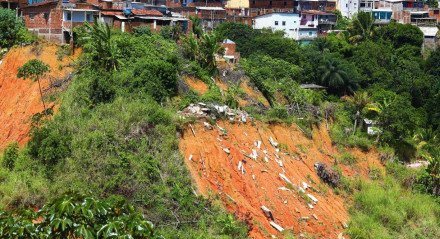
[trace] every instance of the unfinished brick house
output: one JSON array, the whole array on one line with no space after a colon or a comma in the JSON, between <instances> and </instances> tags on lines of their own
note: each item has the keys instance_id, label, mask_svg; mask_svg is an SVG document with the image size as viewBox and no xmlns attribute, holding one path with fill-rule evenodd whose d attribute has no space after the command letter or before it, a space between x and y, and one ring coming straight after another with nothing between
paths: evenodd
<instances>
[{"instance_id":1,"label":"unfinished brick house","mask_svg":"<svg viewBox=\"0 0 440 239\"><path fill-rule=\"evenodd\" d=\"M99 10L97 6L90 3L79 0L80 1L76 1L47 0L45 1L36 2L30 1L29 4L21 8L21 14L29 30L39 36L46 38L47 40L59 43L69 43L73 35L73 28L77 26L82 25L86 22L93 23L95 18L99 17Z\"/></svg>"}]
</instances>

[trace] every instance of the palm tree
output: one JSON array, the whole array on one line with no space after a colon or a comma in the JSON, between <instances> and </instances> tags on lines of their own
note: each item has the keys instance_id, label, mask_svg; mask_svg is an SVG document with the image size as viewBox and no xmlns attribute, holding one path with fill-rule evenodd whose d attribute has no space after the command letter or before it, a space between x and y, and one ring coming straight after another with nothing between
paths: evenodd
<instances>
[{"instance_id":1,"label":"palm tree","mask_svg":"<svg viewBox=\"0 0 440 239\"><path fill-rule=\"evenodd\" d=\"M223 47L219 44L217 36L214 34L204 34L200 39L199 43L200 57L200 63L210 70L214 70L216 67L216 60L215 58L216 54L221 54L223 50Z\"/></svg>"},{"instance_id":2,"label":"palm tree","mask_svg":"<svg viewBox=\"0 0 440 239\"><path fill-rule=\"evenodd\" d=\"M351 79L343 68L339 61L333 60L335 59L330 59L322 66L318 68L322 73L320 80L322 84L327 85L331 89L338 93L348 94L353 92L356 87L356 83Z\"/></svg>"},{"instance_id":3,"label":"palm tree","mask_svg":"<svg viewBox=\"0 0 440 239\"><path fill-rule=\"evenodd\" d=\"M190 19L192 23L192 31L197 37L201 37L203 33L202 22L201 24L201 19L196 16L191 16Z\"/></svg>"},{"instance_id":4,"label":"palm tree","mask_svg":"<svg viewBox=\"0 0 440 239\"><path fill-rule=\"evenodd\" d=\"M113 35L111 27L107 23L103 23L96 20L93 25L86 23L85 26L89 33L83 39L90 41L90 51L92 51L95 61L102 64L106 69L110 70L112 69L117 70L117 68L121 63L120 59L121 55L120 50L114 41L112 41L112 35Z\"/></svg>"},{"instance_id":5,"label":"palm tree","mask_svg":"<svg viewBox=\"0 0 440 239\"><path fill-rule=\"evenodd\" d=\"M372 13L364 12L360 11L353 19L348 29L350 36L349 40L355 43L365 40L371 39L372 35L373 35L374 25L374 20L371 14Z\"/></svg>"},{"instance_id":6,"label":"palm tree","mask_svg":"<svg viewBox=\"0 0 440 239\"><path fill-rule=\"evenodd\" d=\"M46 106L43 98L43 94L40 82L40 80L44 75L50 71L50 66L41 61L37 59L33 59L24 64L23 66L18 69L17 77L20 78L26 79L30 79L34 82L38 82L39 89L42 102L43 104L45 114L46 112Z\"/></svg>"},{"instance_id":7,"label":"palm tree","mask_svg":"<svg viewBox=\"0 0 440 239\"><path fill-rule=\"evenodd\" d=\"M371 104L371 99L367 92L366 91L363 91L359 92L355 92L352 96L348 98L348 101L355 105L356 110L355 119L354 123L353 134L356 132L357 126L357 121L360 115L363 111L367 105Z\"/></svg>"}]
</instances>

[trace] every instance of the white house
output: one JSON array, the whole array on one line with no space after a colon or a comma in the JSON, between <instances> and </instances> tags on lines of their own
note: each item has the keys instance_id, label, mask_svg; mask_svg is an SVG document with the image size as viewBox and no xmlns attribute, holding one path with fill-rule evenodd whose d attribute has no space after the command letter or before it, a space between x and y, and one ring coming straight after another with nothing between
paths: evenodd
<instances>
[{"instance_id":1,"label":"white house","mask_svg":"<svg viewBox=\"0 0 440 239\"><path fill-rule=\"evenodd\" d=\"M253 25L254 29L270 29L274 31L284 31L286 37L292 38L298 40L298 34L300 26L300 17L298 13L271 13L264 15L258 16L254 18L254 23Z\"/></svg>"},{"instance_id":2,"label":"white house","mask_svg":"<svg viewBox=\"0 0 440 239\"><path fill-rule=\"evenodd\" d=\"M360 4L360 0L338 0L337 9L341 12L342 16L349 18L350 18L357 13L358 13Z\"/></svg>"}]
</instances>

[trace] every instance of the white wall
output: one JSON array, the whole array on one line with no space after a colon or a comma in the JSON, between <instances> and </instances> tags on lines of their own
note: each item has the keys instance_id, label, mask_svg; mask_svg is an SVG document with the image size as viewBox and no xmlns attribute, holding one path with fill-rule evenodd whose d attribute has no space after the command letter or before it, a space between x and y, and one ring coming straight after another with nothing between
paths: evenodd
<instances>
[{"instance_id":1,"label":"white wall","mask_svg":"<svg viewBox=\"0 0 440 239\"><path fill-rule=\"evenodd\" d=\"M359 11L360 0L338 0L337 9L341 12L342 16L350 18Z\"/></svg>"},{"instance_id":2,"label":"white wall","mask_svg":"<svg viewBox=\"0 0 440 239\"><path fill-rule=\"evenodd\" d=\"M273 31L280 30L285 32L286 37L298 39L298 31L300 24L300 19L299 14L287 13L273 13L270 14L259 16L254 19L254 29L272 29Z\"/></svg>"}]
</instances>

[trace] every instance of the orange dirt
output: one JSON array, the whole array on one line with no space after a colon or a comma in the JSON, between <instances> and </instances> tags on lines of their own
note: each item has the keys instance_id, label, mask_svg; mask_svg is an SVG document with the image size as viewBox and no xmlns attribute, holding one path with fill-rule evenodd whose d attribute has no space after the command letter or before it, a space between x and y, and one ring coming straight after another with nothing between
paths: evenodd
<instances>
[{"instance_id":1,"label":"orange dirt","mask_svg":"<svg viewBox=\"0 0 440 239\"><path fill-rule=\"evenodd\" d=\"M22 145L26 143L28 139L28 135L30 128L30 120L33 115L43 110L43 106L41 100L37 83L30 80L17 79L16 77L18 68L31 59L38 58L50 66L51 70L50 74L41 81L43 90L49 86L49 79L59 79L65 77L68 73L72 71L72 67L66 67L81 53L78 49L74 57L65 57L63 61L58 61L56 54L58 46L54 45L44 44L41 49L36 50L35 46L18 47L10 50L2 60L0 67L0 149L4 148L10 143L15 141ZM54 103L47 103L48 107L54 106ZM34 52L39 51L41 54L37 56ZM47 98L45 101L48 102Z\"/></svg>"},{"instance_id":2,"label":"orange dirt","mask_svg":"<svg viewBox=\"0 0 440 239\"><path fill-rule=\"evenodd\" d=\"M246 94L251 98L256 100L263 104L263 105L267 107L269 106L269 102L267 100L260 92L260 91L252 89L253 88L249 85L249 81L248 80L244 80L240 85L240 87L244 92ZM250 102L244 101L242 102L240 102L240 106L243 106L248 104Z\"/></svg>"},{"instance_id":3,"label":"orange dirt","mask_svg":"<svg viewBox=\"0 0 440 239\"><path fill-rule=\"evenodd\" d=\"M200 80L192 78L193 77L186 76L184 79L185 83L194 90L198 92L199 94L203 94L207 92L209 88L207 84Z\"/></svg>"},{"instance_id":4,"label":"orange dirt","mask_svg":"<svg viewBox=\"0 0 440 239\"><path fill-rule=\"evenodd\" d=\"M200 193L206 196L218 196L225 207L239 218L246 221L250 227L250 238L269 238L273 235L283 238L283 234L273 228L261 209L263 205L267 207L273 212L274 222L297 235L301 234L312 235L316 238L336 238L343 230L343 223L348 221L347 200L335 194L330 187L320 181L314 170L314 164L319 161L330 165L334 164L334 156L340 154L332 144L324 125L314 131L313 139L306 138L296 125L270 125L258 122L243 124L224 122L219 122L220 127L226 128L227 136L221 136L219 129L207 130L200 122L193 126L196 136L188 128L184 133L179 144L180 149L185 158L185 162L189 169ZM353 149L352 154L359 158L360 163L352 168L340 165L345 175L361 175L365 177L368 173L368 164L374 164L380 166L376 151L366 153ZM278 188L282 187L293 188L280 178L279 173L284 174L295 185L300 186L304 182L313 187L305 191L319 200L312 210L306 203L310 202L306 195L301 196L296 190L288 191ZM276 152L275 148L269 143L269 136L279 143L280 152ZM252 149L257 150L258 156L256 161L244 155L251 155ZM245 160L244 166L245 174L238 170L239 160ZM270 158L265 163L263 150L267 150ZM283 163L282 167L275 161L277 153ZM258 140L262 141L260 150L253 143ZM223 148L229 148L230 154L225 152ZM308 220L301 220L302 217L308 217ZM189 160L191 154L193 159Z\"/></svg>"}]
</instances>

